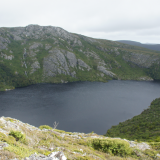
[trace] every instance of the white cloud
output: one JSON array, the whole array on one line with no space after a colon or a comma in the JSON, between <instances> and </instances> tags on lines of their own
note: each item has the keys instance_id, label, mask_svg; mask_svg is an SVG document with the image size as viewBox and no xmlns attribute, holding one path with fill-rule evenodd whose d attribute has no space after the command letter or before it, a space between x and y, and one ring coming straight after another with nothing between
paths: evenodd
<instances>
[{"instance_id":1,"label":"white cloud","mask_svg":"<svg viewBox=\"0 0 160 160\"><path fill-rule=\"evenodd\" d=\"M6 0L1 2L0 7L0 27L6 27L25 26L29 24L37 24L45 26L47 25L58 26L63 28L71 32L82 34L97 38L95 37L106 39L117 40L122 39L133 40L142 42L159 43L160 39L157 35L159 35L160 20L160 10L159 8L160 4L160 0L57 0Z\"/></svg>"}]
</instances>

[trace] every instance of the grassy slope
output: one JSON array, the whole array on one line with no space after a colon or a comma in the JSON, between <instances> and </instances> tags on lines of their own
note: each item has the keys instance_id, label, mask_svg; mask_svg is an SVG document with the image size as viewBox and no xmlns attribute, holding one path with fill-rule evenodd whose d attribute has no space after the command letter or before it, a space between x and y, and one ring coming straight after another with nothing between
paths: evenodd
<instances>
[{"instance_id":1,"label":"grassy slope","mask_svg":"<svg viewBox=\"0 0 160 160\"><path fill-rule=\"evenodd\" d=\"M114 137L118 137L125 138L131 140L151 141L156 141L160 142L160 102L160 98L156 98L151 104L148 109L144 110L140 115L133 117L133 118L121 123L118 124L120 125L114 126L113 126L107 131L106 136Z\"/></svg>"}]
</instances>

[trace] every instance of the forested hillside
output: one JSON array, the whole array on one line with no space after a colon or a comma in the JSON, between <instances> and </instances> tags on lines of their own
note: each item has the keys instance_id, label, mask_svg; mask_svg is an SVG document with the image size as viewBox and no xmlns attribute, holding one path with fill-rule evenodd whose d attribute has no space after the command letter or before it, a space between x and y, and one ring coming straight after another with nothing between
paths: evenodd
<instances>
[{"instance_id":1,"label":"forested hillside","mask_svg":"<svg viewBox=\"0 0 160 160\"><path fill-rule=\"evenodd\" d=\"M140 115L136 116L133 117L133 118L121 123L121 121L118 126L113 126L107 131L106 136L114 137L118 137L125 138L130 140L147 141L151 141L160 142L160 123L159 125L160 119L160 98L158 98L154 100L148 108L149 109L144 110Z\"/></svg>"}]
</instances>

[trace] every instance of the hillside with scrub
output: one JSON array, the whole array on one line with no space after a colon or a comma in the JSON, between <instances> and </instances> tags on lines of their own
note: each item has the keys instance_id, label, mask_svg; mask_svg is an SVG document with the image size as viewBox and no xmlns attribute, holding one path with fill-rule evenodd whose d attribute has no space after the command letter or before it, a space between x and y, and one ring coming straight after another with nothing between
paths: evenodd
<instances>
[{"instance_id":1,"label":"hillside with scrub","mask_svg":"<svg viewBox=\"0 0 160 160\"><path fill-rule=\"evenodd\" d=\"M113 79L122 80L160 80L160 52L116 42L108 40L95 39L81 35L68 32L61 28L49 26L29 25L25 27L14 27L10 28L4 27L0 27L0 92L9 89L13 89L16 87L20 87L27 86L31 84L42 83L64 83L76 81L97 81L106 82Z\"/></svg>"},{"instance_id":2,"label":"hillside with scrub","mask_svg":"<svg viewBox=\"0 0 160 160\"><path fill-rule=\"evenodd\" d=\"M92 132L87 134L83 133L71 132L67 132L60 130L56 129L55 126L51 127L46 125L41 126L38 128L28 124L12 118L8 117L0 117L0 159L25 160L86 160L91 160L95 159L100 160L133 160L138 159L147 160L160 159L160 151L158 147L153 145L149 142L143 143L145 142L130 141L125 139L106 137ZM157 141L153 144L159 144Z\"/></svg>"}]
</instances>

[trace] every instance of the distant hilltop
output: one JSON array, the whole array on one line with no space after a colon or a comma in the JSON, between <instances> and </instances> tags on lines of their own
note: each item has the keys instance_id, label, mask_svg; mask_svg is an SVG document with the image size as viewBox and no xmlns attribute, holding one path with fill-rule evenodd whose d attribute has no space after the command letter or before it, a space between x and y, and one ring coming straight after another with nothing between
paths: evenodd
<instances>
[{"instance_id":1,"label":"distant hilltop","mask_svg":"<svg viewBox=\"0 0 160 160\"><path fill-rule=\"evenodd\" d=\"M136 46L137 46L149 49L157 51L160 51L160 44L154 44L146 43L144 44L139 42L126 40L120 40L116 41L119 42L131 45Z\"/></svg>"}]
</instances>

